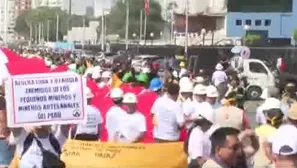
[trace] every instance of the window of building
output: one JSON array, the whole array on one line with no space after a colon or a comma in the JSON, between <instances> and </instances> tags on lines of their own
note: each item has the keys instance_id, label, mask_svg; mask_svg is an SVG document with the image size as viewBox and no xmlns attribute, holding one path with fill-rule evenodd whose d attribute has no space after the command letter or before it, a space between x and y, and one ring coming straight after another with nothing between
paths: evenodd
<instances>
[{"instance_id":1,"label":"window of building","mask_svg":"<svg viewBox=\"0 0 297 168\"><path fill-rule=\"evenodd\" d=\"M248 20L245 20L245 25L247 25L251 26L252 22L249 18Z\"/></svg>"},{"instance_id":2,"label":"window of building","mask_svg":"<svg viewBox=\"0 0 297 168\"><path fill-rule=\"evenodd\" d=\"M242 24L242 20L236 20L236 26L241 26Z\"/></svg>"},{"instance_id":3,"label":"window of building","mask_svg":"<svg viewBox=\"0 0 297 168\"><path fill-rule=\"evenodd\" d=\"M257 26L261 26L262 24L262 20L255 20L255 25Z\"/></svg>"},{"instance_id":4,"label":"window of building","mask_svg":"<svg viewBox=\"0 0 297 168\"><path fill-rule=\"evenodd\" d=\"M264 24L266 25L264 26L270 26L271 24L271 20L267 19L266 19Z\"/></svg>"},{"instance_id":5,"label":"window of building","mask_svg":"<svg viewBox=\"0 0 297 168\"><path fill-rule=\"evenodd\" d=\"M266 70L262 64L257 62L250 62L249 65L250 72L255 73L263 73L268 74L267 70Z\"/></svg>"}]
</instances>

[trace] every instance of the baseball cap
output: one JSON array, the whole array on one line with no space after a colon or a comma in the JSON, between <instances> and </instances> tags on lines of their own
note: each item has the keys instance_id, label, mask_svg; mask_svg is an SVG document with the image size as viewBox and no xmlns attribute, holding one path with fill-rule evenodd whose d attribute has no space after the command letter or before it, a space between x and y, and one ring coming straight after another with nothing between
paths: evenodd
<instances>
[{"instance_id":1,"label":"baseball cap","mask_svg":"<svg viewBox=\"0 0 297 168\"><path fill-rule=\"evenodd\" d=\"M111 94L110 97L113 98L122 98L124 94L123 90L119 88L115 88L111 90Z\"/></svg>"},{"instance_id":2,"label":"baseball cap","mask_svg":"<svg viewBox=\"0 0 297 168\"><path fill-rule=\"evenodd\" d=\"M211 98L215 98L219 96L219 94L216 87L212 85L209 85L208 87L207 85L206 92L207 97Z\"/></svg>"},{"instance_id":3,"label":"baseball cap","mask_svg":"<svg viewBox=\"0 0 297 168\"><path fill-rule=\"evenodd\" d=\"M205 86L201 84L197 84L194 88L193 93L199 95L205 95L207 93L206 88Z\"/></svg>"},{"instance_id":4,"label":"baseball cap","mask_svg":"<svg viewBox=\"0 0 297 168\"><path fill-rule=\"evenodd\" d=\"M297 103L295 103L292 105L291 106L288 112L287 117L293 120L297 120Z\"/></svg>"},{"instance_id":5,"label":"baseball cap","mask_svg":"<svg viewBox=\"0 0 297 168\"><path fill-rule=\"evenodd\" d=\"M277 132L272 137L270 140L272 144L272 150L274 154L282 155L285 156L297 154L297 129L296 127L292 125L287 124L282 126L277 130Z\"/></svg>"},{"instance_id":6,"label":"baseball cap","mask_svg":"<svg viewBox=\"0 0 297 168\"><path fill-rule=\"evenodd\" d=\"M126 93L123 98L123 103L137 103L138 102L137 99L136 95L133 93Z\"/></svg>"}]
</instances>

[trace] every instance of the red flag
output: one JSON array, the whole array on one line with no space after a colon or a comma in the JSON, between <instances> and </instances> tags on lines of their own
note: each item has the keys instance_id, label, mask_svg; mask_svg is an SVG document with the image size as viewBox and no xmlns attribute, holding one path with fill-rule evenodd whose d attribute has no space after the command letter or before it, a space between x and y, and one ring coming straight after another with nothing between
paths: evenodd
<instances>
[{"instance_id":1,"label":"red flag","mask_svg":"<svg viewBox=\"0 0 297 168\"><path fill-rule=\"evenodd\" d=\"M150 11L150 0L144 0L144 11L146 16L149 15Z\"/></svg>"}]
</instances>

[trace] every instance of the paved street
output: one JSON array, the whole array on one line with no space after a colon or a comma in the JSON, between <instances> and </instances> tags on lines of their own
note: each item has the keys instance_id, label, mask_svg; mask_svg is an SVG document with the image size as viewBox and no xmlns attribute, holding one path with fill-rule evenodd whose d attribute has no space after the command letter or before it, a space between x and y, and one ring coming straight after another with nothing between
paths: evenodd
<instances>
[{"instance_id":1,"label":"paved street","mask_svg":"<svg viewBox=\"0 0 297 168\"><path fill-rule=\"evenodd\" d=\"M261 105L262 102L260 101L247 101L245 104L246 112L249 119L250 125L251 123L252 128L256 127L257 125L255 120L256 110L259 105Z\"/></svg>"}]
</instances>

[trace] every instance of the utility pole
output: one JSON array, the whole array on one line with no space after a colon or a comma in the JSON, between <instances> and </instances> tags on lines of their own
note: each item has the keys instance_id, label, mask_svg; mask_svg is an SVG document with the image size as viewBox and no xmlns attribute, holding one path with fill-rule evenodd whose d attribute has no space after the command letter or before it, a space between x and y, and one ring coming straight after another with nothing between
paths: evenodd
<instances>
[{"instance_id":1,"label":"utility pole","mask_svg":"<svg viewBox=\"0 0 297 168\"><path fill-rule=\"evenodd\" d=\"M49 32L50 32L49 28L50 30L50 20L47 20L47 42L49 42L49 38L50 34Z\"/></svg>"},{"instance_id":2,"label":"utility pole","mask_svg":"<svg viewBox=\"0 0 297 168\"><path fill-rule=\"evenodd\" d=\"M82 46L82 50L84 50L85 42L85 17L83 17L83 33Z\"/></svg>"},{"instance_id":3,"label":"utility pole","mask_svg":"<svg viewBox=\"0 0 297 168\"><path fill-rule=\"evenodd\" d=\"M29 40L29 46L33 45L32 44L32 37L33 33L32 22L30 22L30 28L29 26L30 31L29 34L29 38L30 42Z\"/></svg>"},{"instance_id":4,"label":"utility pole","mask_svg":"<svg viewBox=\"0 0 297 168\"><path fill-rule=\"evenodd\" d=\"M105 38L105 34L104 36L105 30L105 24L104 13L104 9L102 9L101 24L101 50L103 53L104 49L104 45L105 39L104 41Z\"/></svg>"},{"instance_id":5,"label":"utility pole","mask_svg":"<svg viewBox=\"0 0 297 168\"><path fill-rule=\"evenodd\" d=\"M8 43L8 34L7 36L8 32L8 15L9 11L8 4L8 0L4 0L4 44L7 45Z\"/></svg>"}]
</instances>

